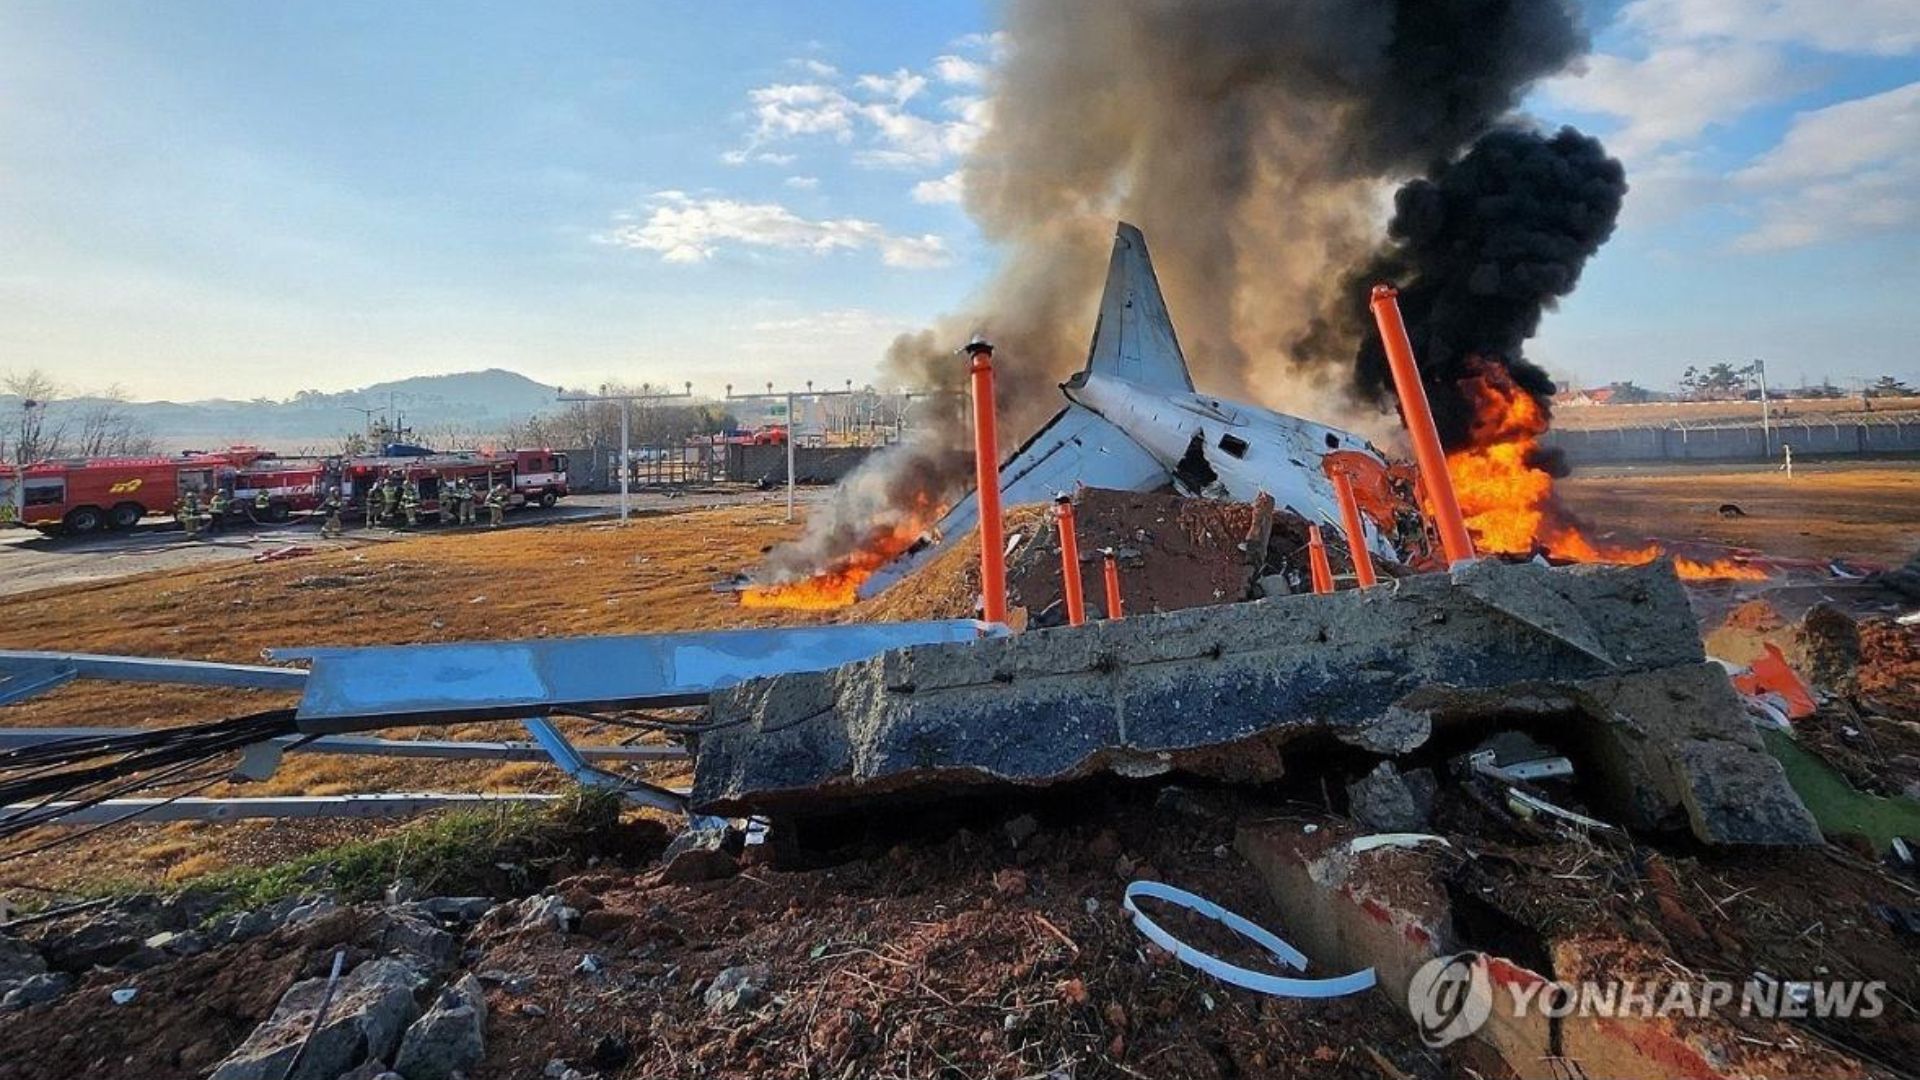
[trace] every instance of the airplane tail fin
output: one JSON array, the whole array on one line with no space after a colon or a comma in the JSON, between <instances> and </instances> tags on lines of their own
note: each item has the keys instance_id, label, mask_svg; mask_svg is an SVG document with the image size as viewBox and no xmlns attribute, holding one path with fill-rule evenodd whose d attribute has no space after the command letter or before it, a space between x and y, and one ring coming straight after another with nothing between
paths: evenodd
<instances>
[{"instance_id":1,"label":"airplane tail fin","mask_svg":"<svg viewBox=\"0 0 1920 1080\"><path fill-rule=\"evenodd\" d=\"M1118 226L1086 370L1090 373L1107 374L1161 390L1192 392L1195 388L1174 332L1173 324L1157 280L1143 234L1134 226L1123 221Z\"/></svg>"}]
</instances>

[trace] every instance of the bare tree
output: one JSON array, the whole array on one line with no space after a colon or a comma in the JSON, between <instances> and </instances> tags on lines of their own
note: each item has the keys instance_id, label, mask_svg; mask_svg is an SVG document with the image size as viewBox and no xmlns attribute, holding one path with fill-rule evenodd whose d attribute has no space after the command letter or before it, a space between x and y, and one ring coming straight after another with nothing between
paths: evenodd
<instances>
[{"instance_id":1,"label":"bare tree","mask_svg":"<svg viewBox=\"0 0 1920 1080\"><path fill-rule=\"evenodd\" d=\"M0 379L0 389L21 399L18 423L14 428L13 459L17 462L26 463L56 456L61 452L67 424L64 415L50 417L50 406L63 393L57 381L39 369L31 369L24 373L9 373Z\"/></svg>"},{"instance_id":2,"label":"bare tree","mask_svg":"<svg viewBox=\"0 0 1920 1080\"><path fill-rule=\"evenodd\" d=\"M78 414L79 432L76 450L82 456L124 456L153 453L155 445L151 431L134 419L126 407L128 397L123 388L116 384L85 400Z\"/></svg>"}]
</instances>

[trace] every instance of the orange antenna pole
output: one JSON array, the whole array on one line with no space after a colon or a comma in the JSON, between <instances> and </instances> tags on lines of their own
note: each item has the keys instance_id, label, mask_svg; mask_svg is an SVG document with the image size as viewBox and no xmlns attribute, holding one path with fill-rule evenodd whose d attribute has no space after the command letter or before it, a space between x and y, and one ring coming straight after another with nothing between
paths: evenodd
<instances>
[{"instance_id":1,"label":"orange antenna pole","mask_svg":"<svg viewBox=\"0 0 1920 1080\"><path fill-rule=\"evenodd\" d=\"M1116 551L1112 548L1102 549L1104 579L1108 619L1118 619L1124 617L1123 604Z\"/></svg>"},{"instance_id":2,"label":"orange antenna pole","mask_svg":"<svg viewBox=\"0 0 1920 1080\"><path fill-rule=\"evenodd\" d=\"M969 369L973 400L976 467L976 490L981 548L981 580L983 617L988 623L1005 623L1007 592L1006 586L1004 526L998 476L998 458L992 359L993 345L977 337L963 349L970 357Z\"/></svg>"},{"instance_id":3,"label":"orange antenna pole","mask_svg":"<svg viewBox=\"0 0 1920 1080\"><path fill-rule=\"evenodd\" d=\"M1367 544L1361 516L1350 476L1342 469L1334 468L1333 477L1342 520L1358 586L1364 588L1377 584L1377 578Z\"/></svg>"},{"instance_id":4,"label":"orange antenna pole","mask_svg":"<svg viewBox=\"0 0 1920 1080\"><path fill-rule=\"evenodd\" d=\"M1434 509L1442 546L1449 565L1476 557L1446 466L1446 459L1397 300L1397 289L1382 283L1371 290L1371 305L1385 348L1404 419L1412 439L1416 461Z\"/></svg>"},{"instance_id":5,"label":"orange antenna pole","mask_svg":"<svg viewBox=\"0 0 1920 1080\"><path fill-rule=\"evenodd\" d=\"M1330 566L1322 534L1318 525L1310 525L1309 530L1309 556L1312 586L1315 593L1320 594L1332 593L1334 588Z\"/></svg>"},{"instance_id":6,"label":"orange antenna pole","mask_svg":"<svg viewBox=\"0 0 1920 1080\"><path fill-rule=\"evenodd\" d=\"M1069 624L1073 626L1081 626L1086 622L1075 518L1071 496L1062 492L1055 497L1055 507L1060 536L1063 589Z\"/></svg>"}]
</instances>

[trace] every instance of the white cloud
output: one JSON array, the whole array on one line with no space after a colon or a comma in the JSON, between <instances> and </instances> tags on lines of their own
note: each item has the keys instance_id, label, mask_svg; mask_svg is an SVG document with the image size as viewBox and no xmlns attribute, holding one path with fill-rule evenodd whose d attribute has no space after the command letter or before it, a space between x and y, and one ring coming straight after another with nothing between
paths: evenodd
<instances>
[{"instance_id":1,"label":"white cloud","mask_svg":"<svg viewBox=\"0 0 1920 1080\"><path fill-rule=\"evenodd\" d=\"M1796 247L1859 233L1920 226L1920 80L1886 92L1797 114L1782 141L1733 177L1737 183L1762 194L1760 223L1735 243L1742 250L1757 251Z\"/></svg>"},{"instance_id":2,"label":"white cloud","mask_svg":"<svg viewBox=\"0 0 1920 1080\"><path fill-rule=\"evenodd\" d=\"M1011 36L1005 31L995 31L990 33L969 33L956 38L950 43L953 48L964 50L983 50L996 62L1004 57L1011 43Z\"/></svg>"},{"instance_id":3,"label":"white cloud","mask_svg":"<svg viewBox=\"0 0 1920 1080\"><path fill-rule=\"evenodd\" d=\"M963 174L959 169L936 179L920 181L911 188L911 196L915 202L926 204L954 204L962 202L964 191Z\"/></svg>"},{"instance_id":4,"label":"white cloud","mask_svg":"<svg viewBox=\"0 0 1920 1080\"><path fill-rule=\"evenodd\" d=\"M918 95L926 88L928 81L925 77L901 68L890 75L866 74L859 76L856 82L861 89L873 94L892 99L896 104L903 104Z\"/></svg>"},{"instance_id":5,"label":"white cloud","mask_svg":"<svg viewBox=\"0 0 1920 1080\"><path fill-rule=\"evenodd\" d=\"M935 269L951 265L952 258L943 238L933 234L923 234L915 237L903 236L886 236L881 238L880 245L883 263L889 266L906 269Z\"/></svg>"},{"instance_id":6,"label":"white cloud","mask_svg":"<svg viewBox=\"0 0 1920 1080\"><path fill-rule=\"evenodd\" d=\"M754 151L742 148L728 151L721 155L722 162L729 165L738 166L751 162L785 166L793 163L797 158L795 154L767 151Z\"/></svg>"},{"instance_id":7,"label":"white cloud","mask_svg":"<svg viewBox=\"0 0 1920 1080\"><path fill-rule=\"evenodd\" d=\"M755 135L760 139L814 135L827 135L841 141L851 140L857 104L835 87L817 83L797 84L775 84L750 90L748 95L757 124Z\"/></svg>"},{"instance_id":8,"label":"white cloud","mask_svg":"<svg viewBox=\"0 0 1920 1080\"><path fill-rule=\"evenodd\" d=\"M989 69L986 64L949 53L935 58L933 65L934 76L942 82L953 85L966 86L979 86L985 83Z\"/></svg>"},{"instance_id":9,"label":"white cloud","mask_svg":"<svg viewBox=\"0 0 1920 1080\"><path fill-rule=\"evenodd\" d=\"M638 224L623 225L600 237L603 242L658 253L665 263L687 264L710 261L725 245L824 254L836 251L877 250L886 265L911 269L936 268L951 262L943 240L935 235L907 236L893 235L874 222L853 218L809 220L776 203L750 203L724 198L695 198L682 191L659 191L651 201L646 218Z\"/></svg>"},{"instance_id":10,"label":"white cloud","mask_svg":"<svg viewBox=\"0 0 1920 1080\"><path fill-rule=\"evenodd\" d=\"M912 321L860 308L845 308L813 312L798 316L755 321L750 328L757 333L769 335L799 337L866 335L876 333L894 333L912 326Z\"/></svg>"},{"instance_id":11,"label":"white cloud","mask_svg":"<svg viewBox=\"0 0 1920 1080\"><path fill-rule=\"evenodd\" d=\"M800 190L814 190L818 188L820 183L819 178L814 176L794 175L786 178L783 182L788 187Z\"/></svg>"},{"instance_id":12,"label":"white cloud","mask_svg":"<svg viewBox=\"0 0 1920 1080\"><path fill-rule=\"evenodd\" d=\"M839 70L835 66L813 58L802 58L789 61L794 65L803 69L815 76L821 78L831 78L839 76Z\"/></svg>"},{"instance_id":13,"label":"white cloud","mask_svg":"<svg viewBox=\"0 0 1920 1080\"><path fill-rule=\"evenodd\" d=\"M867 73L846 81L773 84L749 90L750 113L754 124L747 147L727 152L722 158L733 165L774 156L765 147L785 140L824 137L846 144L860 143L852 156L855 164L867 167L928 168L943 166L971 151L988 126L991 108L987 98L966 92L942 98L936 111L920 103L930 83L929 76L901 68L887 74ZM975 86L985 79L987 66L958 55L943 55L935 60L932 75L946 85Z\"/></svg>"},{"instance_id":14,"label":"white cloud","mask_svg":"<svg viewBox=\"0 0 1920 1080\"><path fill-rule=\"evenodd\" d=\"M1635 0L1622 11L1623 21L1659 40L1726 41L1805 46L1829 52L1895 56L1920 51L1920 7L1911 0Z\"/></svg>"},{"instance_id":15,"label":"white cloud","mask_svg":"<svg viewBox=\"0 0 1920 1080\"><path fill-rule=\"evenodd\" d=\"M1753 107L1788 96L1805 87L1777 50L1759 46L1731 45L1708 47L1685 44L1657 47L1640 59L1602 53L1586 60L1584 71L1552 80L1543 88L1553 101L1575 109L1620 117L1624 126L1607 139L1609 148L1630 158L1697 137L1711 125L1728 120Z\"/></svg>"}]
</instances>

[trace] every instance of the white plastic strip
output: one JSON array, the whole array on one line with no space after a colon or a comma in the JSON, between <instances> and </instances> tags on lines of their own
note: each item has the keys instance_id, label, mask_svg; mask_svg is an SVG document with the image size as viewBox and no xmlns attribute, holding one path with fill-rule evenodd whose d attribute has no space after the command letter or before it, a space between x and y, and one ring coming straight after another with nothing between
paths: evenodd
<instances>
[{"instance_id":1,"label":"white plastic strip","mask_svg":"<svg viewBox=\"0 0 1920 1080\"><path fill-rule=\"evenodd\" d=\"M1380 833L1356 837L1350 842L1349 849L1351 853L1358 854L1384 847L1403 848L1412 848L1424 843L1435 843L1447 847L1451 846L1448 840L1437 835L1413 833Z\"/></svg>"},{"instance_id":2,"label":"white plastic strip","mask_svg":"<svg viewBox=\"0 0 1920 1080\"><path fill-rule=\"evenodd\" d=\"M1332 979L1309 979L1278 976L1236 966L1190 946L1171 935L1140 910L1135 901L1139 897L1152 897L1178 905L1218 922L1261 946L1286 967L1304 971L1309 961L1306 956L1264 928L1197 895L1158 882L1133 881L1124 892L1124 907L1132 916L1135 926L1153 943L1173 954L1177 960L1230 984L1274 996L1310 998L1330 998L1355 993L1372 987L1376 980L1373 967Z\"/></svg>"}]
</instances>

